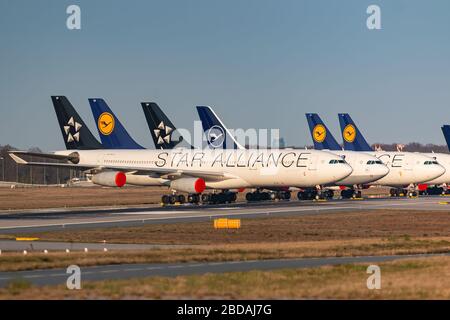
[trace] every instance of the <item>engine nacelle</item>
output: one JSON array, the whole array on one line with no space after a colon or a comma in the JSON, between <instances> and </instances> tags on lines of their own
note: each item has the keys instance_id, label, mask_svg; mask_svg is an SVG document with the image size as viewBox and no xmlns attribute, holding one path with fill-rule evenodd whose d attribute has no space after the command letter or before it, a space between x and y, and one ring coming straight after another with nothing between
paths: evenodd
<instances>
[{"instance_id":1,"label":"engine nacelle","mask_svg":"<svg viewBox=\"0 0 450 320\"><path fill-rule=\"evenodd\" d=\"M172 189L178 191L190 193L201 193L205 190L206 186L205 182L203 179L199 178L179 178L181 179L174 180L171 182L170 187Z\"/></svg>"},{"instance_id":2,"label":"engine nacelle","mask_svg":"<svg viewBox=\"0 0 450 320\"><path fill-rule=\"evenodd\" d=\"M113 171L109 171L107 172L103 172L93 175L91 181L95 184L103 186L112 187L123 187L126 183L127 179L125 173L121 172Z\"/></svg>"}]
</instances>

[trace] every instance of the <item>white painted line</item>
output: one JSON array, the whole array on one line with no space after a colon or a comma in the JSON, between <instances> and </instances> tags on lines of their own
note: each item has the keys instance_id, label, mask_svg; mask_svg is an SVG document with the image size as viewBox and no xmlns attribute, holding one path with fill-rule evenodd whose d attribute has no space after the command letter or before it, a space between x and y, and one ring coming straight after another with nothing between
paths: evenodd
<instances>
[{"instance_id":1,"label":"white painted line","mask_svg":"<svg viewBox=\"0 0 450 320\"><path fill-rule=\"evenodd\" d=\"M146 270L142 268L133 268L131 269L126 269L123 271L128 272L133 272Z\"/></svg>"},{"instance_id":2,"label":"white painted line","mask_svg":"<svg viewBox=\"0 0 450 320\"><path fill-rule=\"evenodd\" d=\"M100 271L100 273L114 273L122 271L120 270L102 270L104 271Z\"/></svg>"},{"instance_id":3,"label":"white painted line","mask_svg":"<svg viewBox=\"0 0 450 320\"><path fill-rule=\"evenodd\" d=\"M116 213L111 213L111 215L125 215L123 216L130 215L158 215L177 214L184 213L187 211L145 211L141 212L134 212Z\"/></svg>"}]
</instances>

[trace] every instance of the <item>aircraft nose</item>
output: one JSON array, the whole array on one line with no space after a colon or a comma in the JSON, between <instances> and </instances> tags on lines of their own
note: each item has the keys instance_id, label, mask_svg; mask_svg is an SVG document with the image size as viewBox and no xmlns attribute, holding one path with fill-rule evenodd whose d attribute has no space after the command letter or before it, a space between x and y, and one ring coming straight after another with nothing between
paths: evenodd
<instances>
[{"instance_id":1,"label":"aircraft nose","mask_svg":"<svg viewBox=\"0 0 450 320\"><path fill-rule=\"evenodd\" d=\"M353 171L353 169L349 164L345 163L343 164L342 164L340 169L339 172L336 173L336 176L337 180L341 180L349 176Z\"/></svg>"},{"instance_id":2,"label":"aircraft nose","mask_svg":"<svg viewBox=\"0 0 450 320\"><path fill-rule=\"evenodd\" d=\"M385 176L389 173L390 170L389 169L386 165L381 164L377 164L374 171L374 176L380 178L381 178Z\"/></svg>"},{"instance_id":3,"label":"aircraft nose","mask_svg":"<svg viewBox=\"0 0 450 320\"><path fill-rule=\"evenodd\" d=\"M430 175L433 175L433 177L429 179L431 180L437 178L444 174L446 171L446 170L442 165L438 164L432 164L434 165L430 166Z\"/></svg>"}]
</instances>

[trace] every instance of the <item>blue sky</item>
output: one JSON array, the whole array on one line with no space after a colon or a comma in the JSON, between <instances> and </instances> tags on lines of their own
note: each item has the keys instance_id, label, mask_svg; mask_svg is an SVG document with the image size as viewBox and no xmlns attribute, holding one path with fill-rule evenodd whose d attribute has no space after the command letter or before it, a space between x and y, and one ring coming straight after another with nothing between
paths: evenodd
<instances>
[{"instance_id":1,"label":"blue sky","mask_svg":"<svg viewBox=\"0 0 450 320\"><path fill-rule=\"evenodd\" d=\"M50 95L67 95L93 131L95 127L87 99L91 97L104 97L135 139L145 146L153 147L139 102L146 100L157 102L178 127L192 128L192 122L197 119L195 105L211 105L230 128L278 128L288 144L298 146L311 145L304 112L318 112L338 138L337 112L349 112L370 142L419 142L445 144L439 126L450 121L450 13L450 2L445 0L422 1L408 0L346 0L340 1L308 0L274 0L112 1L100 0L80 1L42 0L38 1L0 0L0 145L9 143L20 148L38 146L46 150L63 149L64 145L50 99ZM380 5L382 12L382 31L369 31L366 27L366 8L371 4ZM66 9L71 3L81 6L82 30L71 31L66 28Z\"/></svg>"}]
</instances>

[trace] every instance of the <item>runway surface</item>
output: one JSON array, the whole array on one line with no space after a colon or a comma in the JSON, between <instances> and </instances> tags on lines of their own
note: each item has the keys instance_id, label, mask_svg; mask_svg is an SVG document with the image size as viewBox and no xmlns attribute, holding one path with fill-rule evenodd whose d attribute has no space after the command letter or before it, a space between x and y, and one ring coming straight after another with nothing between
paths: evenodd
<instances>
[{"instance_id":1,"label":"runway surface","mask_svg":"<svg viewBox=\"0 0 450 320\"><path fill-rule=\"evenodd\" d=\"M330 265L361 263L371 264L401 259L414 258L423 258L437 256L449 256L450 254L421 254L419 255L377 256L357 257L307 258L295 259L273 260L231 261L227 262L197 263L161 264L132 264L86 267L81 268L81 281L96 281L114 279L125 279L158 276L172 277L183 275L232 272L239 272L255 270L271 270L291 268L309 268ZM13 272L0 272L0 287L6 287L10 281L19 279L23 279L39 286L64 284L69 276L64 269L48 269L44 270Z\"/></svg>"},{"instance_id":2,"label":"runway surface","mask_svg":"<svg viewBox=\"0 0 450 320\"><path fill-rule=\"evenodd\" d=\"M289 215L318 214L332 212L377 209L420 210L424 211L439 210L450 211L450 206L439 202L450 200L449 198L436 196L409 199L405 198L396 198L353 200L333 200L324 202L302 201L246 203L240 203L224 205L207 205L199 206L187 205L167 207L150 207L78 209L56 209L30 210L24 212L0 213L0 234L15 234L47 231L119 226L135 226L150 223L169 223L205 221L220 217L247 218L261 217L273 215Z\"/></svg>"}]
</instances>

